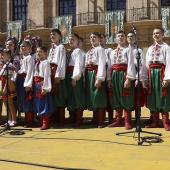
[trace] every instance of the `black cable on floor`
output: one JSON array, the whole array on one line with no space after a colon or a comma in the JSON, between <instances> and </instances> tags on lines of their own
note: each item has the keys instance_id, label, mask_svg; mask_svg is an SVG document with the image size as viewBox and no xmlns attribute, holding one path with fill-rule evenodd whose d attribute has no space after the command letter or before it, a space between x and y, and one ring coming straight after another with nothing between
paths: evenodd
<instances>
[{"instance_id":1,"label":"black cable on floor","mask_svg":"<svg viewBox=\"0 0 170 170\"><path fill-rule=\"evenodd\" d=\"M161 143L165 141L159 137L155 136L148 136L146 137L141 137L142 141L142 143L145 142L150 144L151 146L151 143Z\"/></svg>"}]
</instances>

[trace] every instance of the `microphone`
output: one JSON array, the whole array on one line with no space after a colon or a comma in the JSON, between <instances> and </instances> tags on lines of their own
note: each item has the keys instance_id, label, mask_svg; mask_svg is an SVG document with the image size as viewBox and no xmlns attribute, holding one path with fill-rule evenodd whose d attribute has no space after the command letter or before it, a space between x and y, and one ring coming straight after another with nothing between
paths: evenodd
<instances>
[{"instance_id":1,"label":"microphone","mask_svg":"<svg viewBox=\"0 0 170 170\"><path fill-rule=\"evenodd\" d=\"M134 26L133 25L132 29L136 36L137 32L136 27Z\"/></svg>"},{"instance_id":2,"label":"microphone","mask_svg":"<svg viewBox=\"0 0 170 170\"><path fill-rule=\"evenodd\" d=\"M16 53L20 50L20 46L22 42L23 41L18 41L16 48Z\"/></svg>"},{"instance_id":3,"label":"microphone","mask_svg":"<svg viewBox=\"0 0 170 170\"><path fill-rule=\"evenodd\" d=\"M1 44L0 45L0 53L3 52L3 48Z\"/></svg>"}]
</instances>

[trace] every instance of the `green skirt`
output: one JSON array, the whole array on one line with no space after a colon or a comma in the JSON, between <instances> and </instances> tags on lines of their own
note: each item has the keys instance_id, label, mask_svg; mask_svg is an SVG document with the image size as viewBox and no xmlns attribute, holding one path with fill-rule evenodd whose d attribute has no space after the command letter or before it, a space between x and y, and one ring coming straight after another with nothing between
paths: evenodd
<instances>
[{"instance_id":1,"label":"green skirt","mask_svg":"<svg viewBox=\"0 0 170 170\"><path fill-rule=\"evenodd\" d=\"M83 81L83 76L81 76L81 77L77 82L76 80L76 85L74 88L71 83L72 83L72 78L71 78L73 74L73 71L67 71L66 74L66 78L67 94L68 97L67 102L67 109L68 111L72 111L74 112L77 110L75 109L81 108L85 109L86 107L86 99L84 86Z\"/></svg>"},{"instance_id":2,"label":"green skirt","mask_svg":"<svg viewBox=\"0 0 170 170\"><path fill-rule=\"evenodd\" d=\"M147 97L147 106L149 109L150 110L154 112L169 112L170 110L170 86L169 84L167 88L163 89L168 91L167 92L168 95L164 96L162 94L162 86L161 73L161 69L151 69L151 91L150 95L148 92Z\"/></svg>"},{"instance_id":3,"label":"green skirt","mask_svg":"<svg viewBox=\"0 0 170 170\"><path fill-rule=\"evenodd\" d=\"M123 71L114 71L113 69L112 76L112 95L110 95L110 104L113 109L121 108L122 109L131 110L133 108L134 104L134 81L131 81L131 87L129 88L124 88L124 80L125 72Z\"/></svg>"},{"instance_id":4,"label":"green skirt","mask_svg":"<svg viewBox=\"0 0 170 170\"><path fill-rule=\"evenodd\" d=\"M95 71L93 70L91 71L87 71L86 78L86 88L87 104L87 109L91 111L96 111L97 108L105 108L107 104L106 89L106 83L104 82L101 83L102 87L103 88L99 89L94 86L95 82Z\"/></svg>"}]
</instances>

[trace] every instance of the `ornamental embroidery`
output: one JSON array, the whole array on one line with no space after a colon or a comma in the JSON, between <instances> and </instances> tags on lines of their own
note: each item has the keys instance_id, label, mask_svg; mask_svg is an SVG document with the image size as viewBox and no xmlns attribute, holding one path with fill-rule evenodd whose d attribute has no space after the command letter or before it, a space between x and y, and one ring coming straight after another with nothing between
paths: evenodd
<instances>
[{"instance_id":1,"label":"ornamental embroidery","mask_svg":"<svg viewBox=\"0 0 170 170\"><path fill-rule=\"evenodd\" d=\"M122 56L123 48L118 47L115 51L113 58L114 63L121 63L122 59Z\"/></svg>"},{"instance_id":2,"label":"ornamental embroidery","mask_svg":"<svg viewBox=\"0 0 170 170\"><path fill-rule=\"evenodd\" d=\"M151 61L159 61L160 54L161 48L162 46L158 44L156 44L152 49L152 57Z\"/></svg>"},{"instance_id":3,"label":"ornamental embroidery","mask_svg":"<svg viewBox=\"0 0 170 170\"><path fill-rule=\"evenodd\" d=\"M92 48L88 51L87 56L87 63L86 64L88 65L93 64L93 53L94 47L90 47Z\"/></svg>"},{"instance_id":4,"label":"ornamental embroidery","mask_svg":"<svg viewBox=\"0 0 170 170\"><path fill-rule=\"evenodd\" d=\"M52 49L49 55L49 62L52 62L54 58L55 51L56 47L57 46L53 43L52 45Z\"/></svg>"}]
</instances>

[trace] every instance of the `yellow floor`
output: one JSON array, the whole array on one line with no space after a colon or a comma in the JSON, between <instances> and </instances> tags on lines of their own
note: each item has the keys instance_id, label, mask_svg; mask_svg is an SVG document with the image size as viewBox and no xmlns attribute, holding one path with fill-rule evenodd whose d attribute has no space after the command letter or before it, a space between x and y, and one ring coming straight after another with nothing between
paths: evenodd
<instances>
[{"instance_id":1,"label":"yellow floor","mask_svg":"<svg viewBox=\"0 0 170 170\"><path fill-rule=\"evenodd\" d=\"M160 120L160 128L151 129L147 129L142 126L143 131L160 133L163 135L160 137L165 142L159 143L154 143L150 144L144 142L140 147L138 144L138 137L139 133L133 133L121 135L116 135L117 132L127 132L124 127L116 128L110 128L106 127L102 129L99 129L93 126L89 126L85 125L80 128L72 128L71 124L67 125L62 128L54 125L48 130L44 131L40 131L39 128L33 128L32 131L25 131L25 135L10 135L8 130L0 135L0 170L30 170L61 169L67 170L71 169L78 170L170 170L170 132L166 131L162 127L162 120ZM143 123L149 115L148 109L142 109L142 114L141 119ZM84 114L86 120L91 116L91 112L85 111ZM140 137L149 136L157 136L152 134L140 133ZM134 128L130 131L135 131L135 125ZM18 128L23 129L20 125Z\"/></svg>"}]
</instances>

